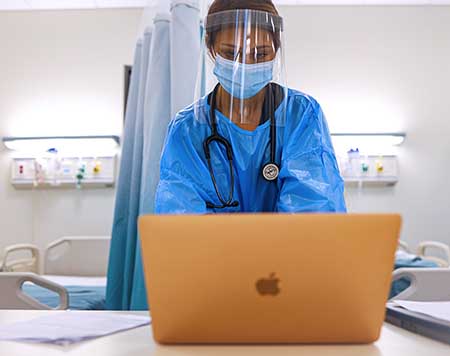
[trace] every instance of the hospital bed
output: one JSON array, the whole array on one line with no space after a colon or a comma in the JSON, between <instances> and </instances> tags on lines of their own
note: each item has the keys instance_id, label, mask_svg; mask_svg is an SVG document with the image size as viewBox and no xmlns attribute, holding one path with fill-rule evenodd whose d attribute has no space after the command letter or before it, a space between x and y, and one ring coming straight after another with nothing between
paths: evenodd
<instances>
[{"instance_id":1,"label":"hospital bed","mask_svg":"<svg viewBox=\"0 0 450 356\"><path fill-rule=\"evenodd\" d=\"M52 243L45 248L43 272L42 276L36 273L39 269L39 250L33 245L16 245L5 249L5 257L2 264L2 271L10 273L0 273L0 309L69 309L95 310L104 309L107 265L108 261L110 237L65 237ZM398 253L396 263L396 268L406 268L449 267L450 256L449 247L444 244L429 241L421 243L418 248L416 258L400 258ZM391 298L406 289L410 284L409 280L400 278L394 282L391 292ZM31 254L28 259L22 258L14 260L8 256L14 252L23 252L27 251ZM426 252L432 248L439 250L445 258L429 256ZM406 243L401 242L399 248L407 257L411 250Z\"/></svg>"},{"instance_id":2,"label":"hospital bed","mask_svg":"<svg viewBox=\"0 0 450 356\"><path fill-rule=\"evenodd\" d=\"M0 273L0 308L9 309L63 309L96 310L104 309L106 284L106 275L109 251L110 237L85 236L83 237L64 237L48 245L45 250L42 271L42 275L37 274L39 259L39 254L34 246L20 246L15 246L6 250L4 261L4 273ZM34 252L29 259L22 258L14 260L8 256L11 252L26 251L27 249ZM30 266L29 271L24 270L26 266Z\"/></svg>"}]
</instances>

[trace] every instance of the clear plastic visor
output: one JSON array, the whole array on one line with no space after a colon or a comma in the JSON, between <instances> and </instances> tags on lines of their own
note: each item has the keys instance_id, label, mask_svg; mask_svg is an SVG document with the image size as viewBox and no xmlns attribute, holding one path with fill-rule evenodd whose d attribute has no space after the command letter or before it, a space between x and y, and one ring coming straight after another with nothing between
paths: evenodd
<instances>
[{"instance_id":1,"label":"clear plastic visor","mask_svg":"<svg viewBox=\"0 0 450 356\"><path fill-rule=\"evenodd\" d=\"M208 107L212 105L217 115L222 115L243 128L251 130L269 120L273 120L279 126L285 123L285 109L287 90L284 56L283 21L281 17L266 12L250 10L233 10L214 14L207 17L204 24L202 60L197 83L196 100L208 94ZM198 112L198 118L202 117L205 113Z\"/></svg>"}]
</instances>

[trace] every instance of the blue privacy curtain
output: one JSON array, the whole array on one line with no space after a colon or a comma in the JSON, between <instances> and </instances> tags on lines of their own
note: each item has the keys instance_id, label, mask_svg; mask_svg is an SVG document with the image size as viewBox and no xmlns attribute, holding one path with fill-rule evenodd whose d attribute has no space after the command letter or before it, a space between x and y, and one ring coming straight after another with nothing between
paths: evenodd
<instances>
[{"instance_id":1,"label":"blue privacy curtain","mask_svg":"<svg viewBox=\"0 0 450 356\"><path fill-rule=\"evenodd\" d=\"M109 264L106 303L108 310L144 310L148 308L146 297L137 224L137 220L140 215L153 213L155 193L159 178L159 169L160 157L169 122L176 112L193 102L200 52L200 14L197 0L172 0L170 12L160 12L154 17L153 28L146 28L143 38L138 40L136 48L127 108L120 168L117 189Z\"/></svg>"}]
</instances>

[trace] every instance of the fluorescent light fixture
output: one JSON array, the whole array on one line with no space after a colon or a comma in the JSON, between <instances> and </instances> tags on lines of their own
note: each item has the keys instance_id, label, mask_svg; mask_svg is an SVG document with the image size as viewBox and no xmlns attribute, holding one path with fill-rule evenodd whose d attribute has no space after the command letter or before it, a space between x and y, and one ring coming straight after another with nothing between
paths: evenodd
<instances>
[{"instance_id":1,"label":"fluorescent light fixture","mask_svg":"<svg viewBox=\"0 0 450 356\"><path fill-rule=\"evenodd\" d=\"M3 142L8 149L15 151L21 154L27 154L33 156L40 156L52 149L56 149L61 155L80 156L88 154L89 155L100 155L113 153L118 149L120 141L119 137L111 135L109 136L66 136L44 137L7 137L3 138Z\"/></svg>"},{"instance_id":2,"label":"fluorescent light fixture","mask_svg":"<svg viewBox=\"0 0 450 356\"><path fill-rule=\"evenodd\" d=\"M351 150L359 150L362 154L369 155L388 155L395 154L397 146L401 145L404 141L407 135L403 133L336 133L332 135L333 143L337 152L341 154L345 153Z\"/></svg>"}]
</instances>

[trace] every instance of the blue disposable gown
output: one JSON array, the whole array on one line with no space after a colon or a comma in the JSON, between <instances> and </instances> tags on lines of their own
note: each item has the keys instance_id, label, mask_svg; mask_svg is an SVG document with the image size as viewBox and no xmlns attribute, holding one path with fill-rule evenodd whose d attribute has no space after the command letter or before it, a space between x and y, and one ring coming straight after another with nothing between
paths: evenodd
<instances>
[{"instance_id":1,"label":"blue disposable gown","mask_svg":"<svg viewBox=\"0 0 450 356\"><path fill-rule=\"evenodd\" d=\"M228 140L233 148L235 179L234 199L241 204L237 207L222 209L207 209L206 202L221 205L214 188L204 154L203 145L204 140L211 135L208 101L206 97L177 114L170 124L161 160L160 181L157 189L155 210L156 214L192 214L244 212L286 212L290 213L313 212L345 212L344 185L340 175L327 124L319 104L311 97L294 90L288 90L286 109L285 125L277 128L276 162L281 163L280 176L276 182L267 182L262 175L262 166L270 161L270 119L251 132L243 130L217 110L216 114L219 134ZM229 166L224 147L215 143L211 147L212 163L219 189L224 199L228 199L230 192L230 177ZM281 110L285 105L280 105L275 114L277 121L281 120Z\"/></svg>"}]
</instances>

